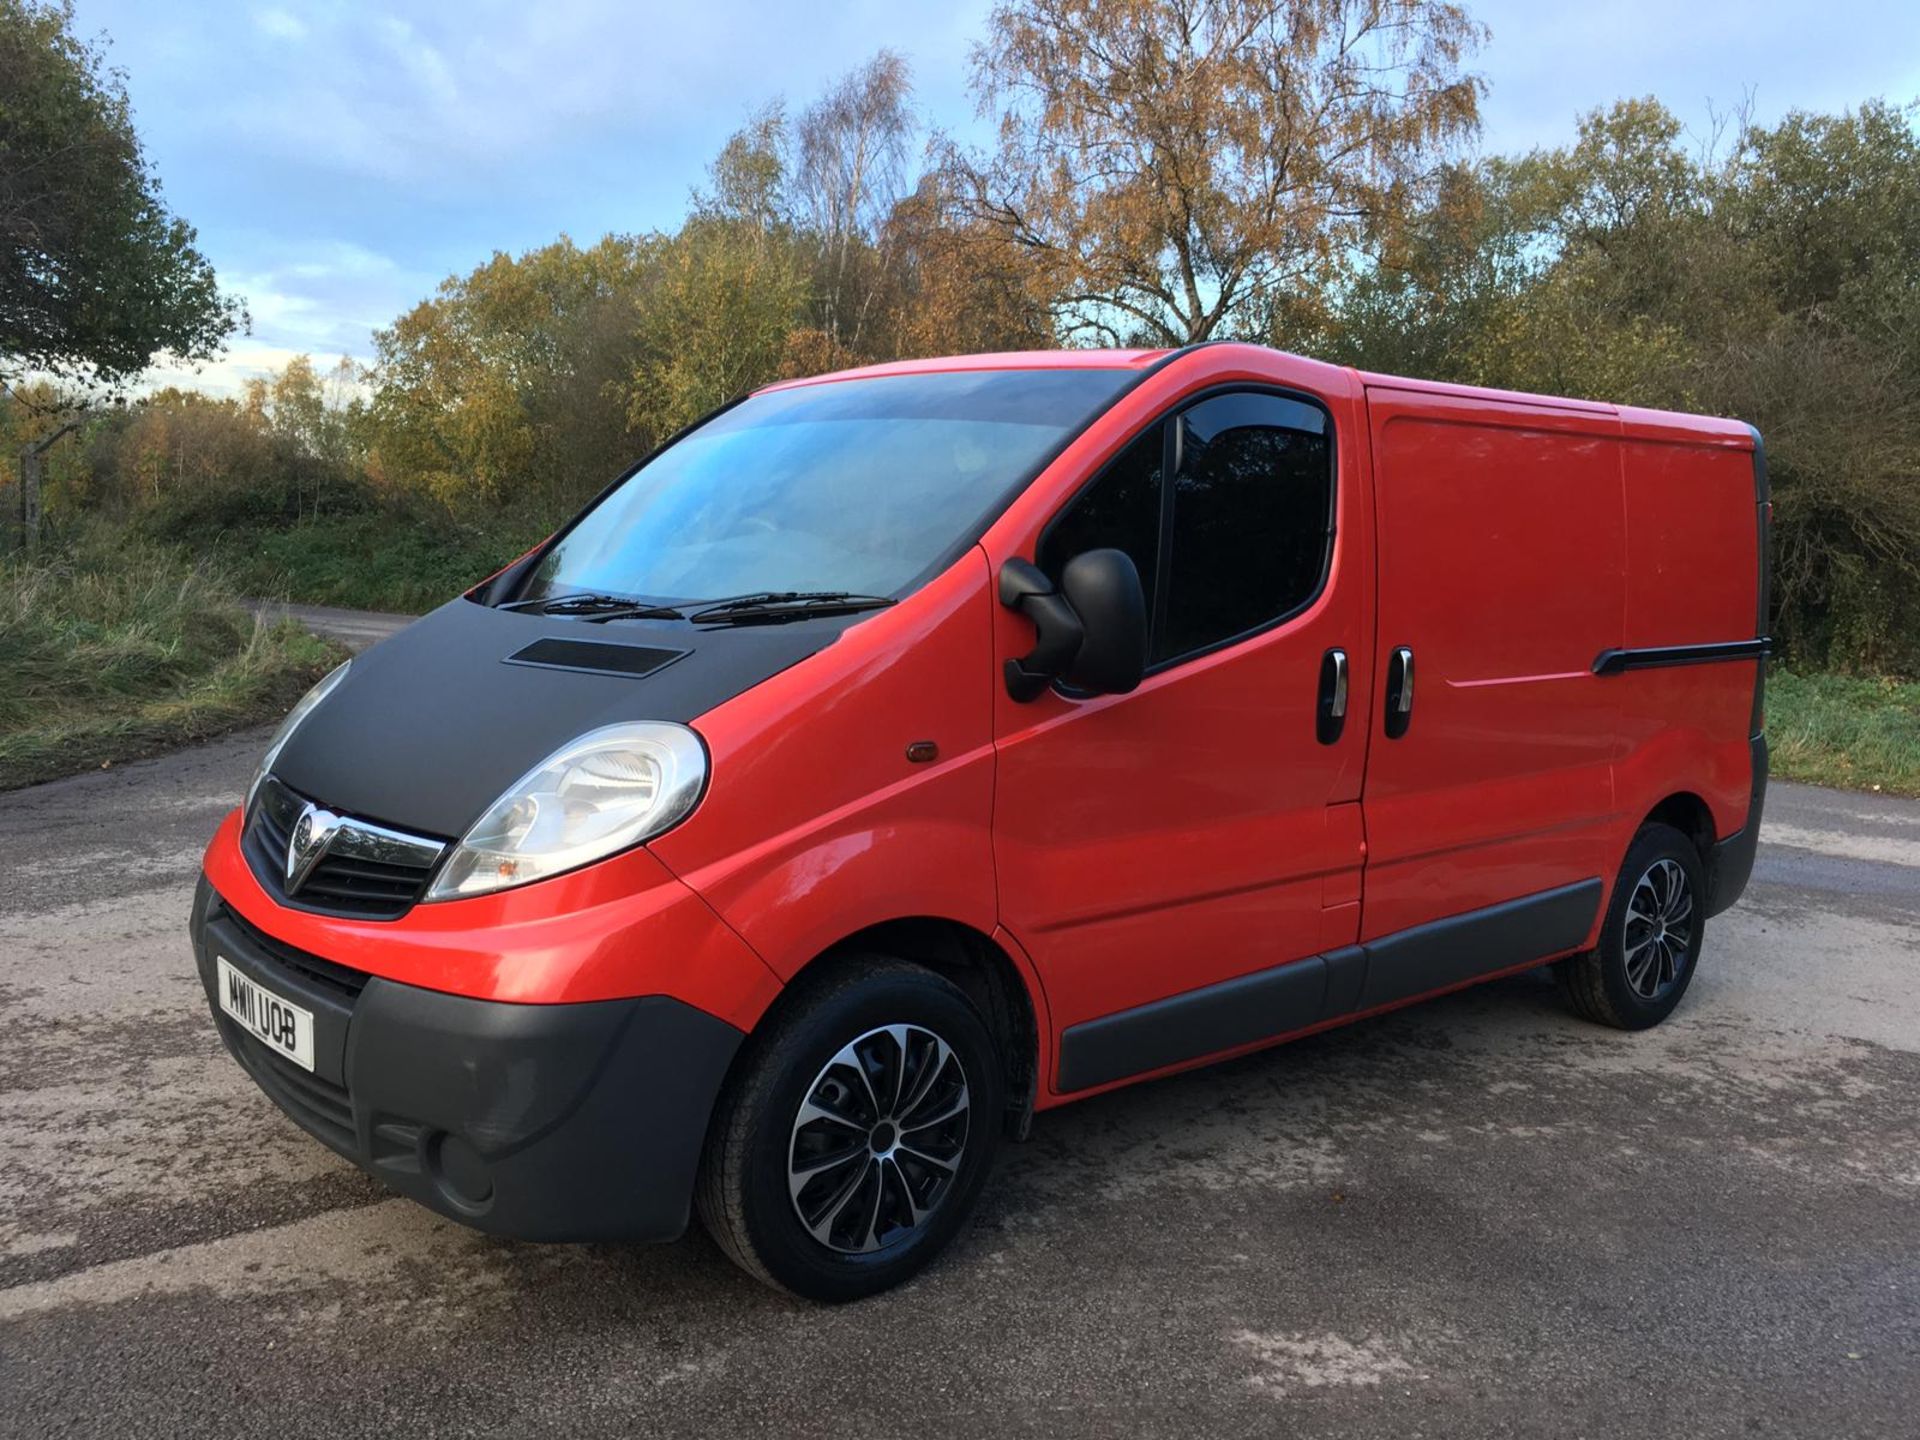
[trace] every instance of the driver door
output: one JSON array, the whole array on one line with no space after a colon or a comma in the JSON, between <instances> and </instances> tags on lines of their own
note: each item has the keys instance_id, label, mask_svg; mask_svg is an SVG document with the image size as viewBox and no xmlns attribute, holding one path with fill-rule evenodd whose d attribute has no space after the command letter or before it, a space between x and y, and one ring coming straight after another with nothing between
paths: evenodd
<instances>
[{"instance_id":1,"label":"driver door","mask_svg":"<svg viewBox=\"0 0 1920 1440\"><path fill-rule=\"evenodd\" d=\"M1246 1044L1319 1019L1328 981L1319 954L1357 939L1363 846L1358 803L1366 750L1372 591L1362 450L1336 433L1335 408L1317 397L1270 387L1234 386L1206 391L1140 429L1029 536L1022 550L1055 580L1074 554L1108 545L1127 551L1140 571L1151 620L1148 675L1132 694L1087 696L1056 686L1027 705L997 694L994 846L1001 921L1036 964L1060 1038L1057 1090L1080 1090ZM1034 644L1033 626L1006 611L996 621L997 661L1019 657ZM1345 723L1328 726L1322 692L1338 655L1345 664Z\"/></svg>"}]
</instances>

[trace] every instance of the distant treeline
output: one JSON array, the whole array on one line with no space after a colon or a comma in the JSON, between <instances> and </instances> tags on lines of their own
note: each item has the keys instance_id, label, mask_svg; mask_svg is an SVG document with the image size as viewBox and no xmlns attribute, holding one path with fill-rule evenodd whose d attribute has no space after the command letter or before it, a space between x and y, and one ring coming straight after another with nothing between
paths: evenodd
<instances>
[{"instance_id":1,"label":"distant treeline","mask_svg":"<svg viewBox=\"0 0 1920 1440\"><path fill-rule=\"evenodd\" d=\"M1128 209L1094 212L1028 134L1024 190L1003 183L1019 145L982 160L924 140L902 62L885 53L797 114L770 108L727 143L678 229L497 255L378 332L369 368L325 371L302 359L234 401L169 390L89 419L83 436L48 457L50 512L109 514L194 545L374 516L351 531L362 546L394 533L462 535L479 556L538 536L659 440L712 407L762 382L884 358L1105 340L1162 344L1203 335L1242 337L1370 369L1740 417L1765 433L1775 500L1776 631L1801 665L1920 674L1920 146L1913 109L1873 101L1842 115L1793 114L1770 128L1734 121L1703 142L1654 100L1627 101L1582 120L1572 146L1512 157L1454 158L1383 178L1353 227L1314 227L1287 261L1247 284L1260 255L1182 261L1159 220L1130 239ZM11 449L40 422L16 401L0 412ZM1188 234L1242 235L1228 201ZM1017 79L1023 59L1003 45L982 58ZM1168 306L1155 309L1152 276L1166 276Z\"/></svg>"}]
</instances>

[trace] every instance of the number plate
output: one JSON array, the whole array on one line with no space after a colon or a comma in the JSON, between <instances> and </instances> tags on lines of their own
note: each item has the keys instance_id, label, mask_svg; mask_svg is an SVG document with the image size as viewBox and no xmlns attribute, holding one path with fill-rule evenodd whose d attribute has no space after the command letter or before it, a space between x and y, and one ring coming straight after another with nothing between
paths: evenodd
<instances>
[{"instance_id":1,"label":"number plate","mask_svg":"<svg viewBox=\"0 0 1920 1440\"><path fill-rule=\"evenodd\" d=\"M308 1071L314 1070L313 1014L266 989L236 969L224 956L216 956L218 996L221 1009L268 1047Z\"/></svg>"}]
</instances>

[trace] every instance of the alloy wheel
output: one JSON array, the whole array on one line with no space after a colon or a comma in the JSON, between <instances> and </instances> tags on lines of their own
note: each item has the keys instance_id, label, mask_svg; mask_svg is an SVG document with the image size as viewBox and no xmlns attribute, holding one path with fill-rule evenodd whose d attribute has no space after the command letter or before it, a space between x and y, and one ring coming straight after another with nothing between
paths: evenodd
<instances>
[{"instance_id":1,"label":"alloy wheel","mask_svg":"<svg viewBox=\"0 0 1920 1440\"><path fill-rule=\"evenodd\" d=\"M965 1070L956 1052L938 1034L918 1025L894 1024L870 1030L842 1047L817 1074L795 1116L789 1146L789 1187L794 1209L805 1229L821 1243L840 1253L869 1254L906 1240L940 1207L959 1173L968 1138L970 1095Z\"/></svg>"},{"instance_id":2,"label":"alloy wheel","mask_svg":"<svg viewBox=\"0 0 1920 1440\"><path fill-rule=\"evenodd\" d=\"M1665 858L1655 861L1637 881L1629 899L1623 939L1627 984L1643 1000L1657 1000L1670 991L1680 978L1691 954L1695 920L1695 901L1686 872L1678 862Z\"/></svg>"}]
</instances>

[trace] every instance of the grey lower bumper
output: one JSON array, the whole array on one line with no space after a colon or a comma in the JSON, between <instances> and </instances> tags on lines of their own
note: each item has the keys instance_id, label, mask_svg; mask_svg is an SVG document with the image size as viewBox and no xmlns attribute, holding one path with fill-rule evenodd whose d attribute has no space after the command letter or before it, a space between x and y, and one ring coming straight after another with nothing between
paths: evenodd
<instances>
[{"instance_id":1,"label":"grey lower bumper","mask_svg":"<svg viewBox=\"0 0 1920 1440\"><path fill-rule=\"evenodd\" d=\"M1736 903L1746 888L1755 862L1769 771L1769 750L1765 734L1752 736L1752 789L1747 819L1742 829L1716 844L1708 855L1708 916L1718 914Z\"/></svg>"},{"instance_id":2,"label":"grey lower bumper","mask_svg":"<svg viewBox=\"0 0 1920 1440\"><path fill-rule=\"evenodd\" d=\"M672 997L656 996L578 1004L510 1004L455 996L355 974L272 941L228 911L202 878L190 926L203 985L227 1048L271 1099L315 1137L397 1190L449 1217L487 1232L531 1240L669 1240L684 1230L708 1120L742 1032ZM315 1066L311 1073L278 1056L229 1019L216 1001L216 953L260 984L315 1014Z\"/></svg>"}]
</instances>

